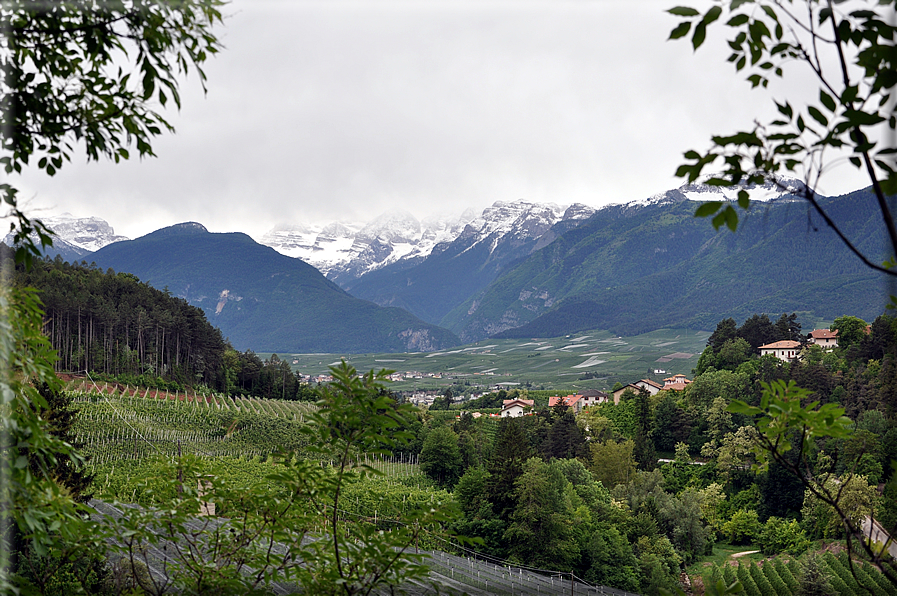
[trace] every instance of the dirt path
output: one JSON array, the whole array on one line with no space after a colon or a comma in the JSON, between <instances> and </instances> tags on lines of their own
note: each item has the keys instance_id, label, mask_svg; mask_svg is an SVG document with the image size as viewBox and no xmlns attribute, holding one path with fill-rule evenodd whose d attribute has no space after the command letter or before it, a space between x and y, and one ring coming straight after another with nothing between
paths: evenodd
<instances>
[{"instance_id":1,"label":"dirt path","mask_svg":"<svg viewBox=\"0 0 897 596\"><path fill-rule=\"evenodd\" d=\"M748 555L753 554L760 552L759 550L753 550L751 551L747 551L736 553L734 553L729 557L735 559Z\"/></svg>"}]
</instances>

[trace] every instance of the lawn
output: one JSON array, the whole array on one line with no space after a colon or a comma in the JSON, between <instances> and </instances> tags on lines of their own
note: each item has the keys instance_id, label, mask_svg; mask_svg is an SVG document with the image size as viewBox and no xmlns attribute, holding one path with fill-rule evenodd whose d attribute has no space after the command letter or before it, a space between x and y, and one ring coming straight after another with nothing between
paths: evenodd
<instances>
[{"instance_id":1,"label":"lawn","mask_svg":"<svg viewBox=\"0 0 897 596\"><path fill-rule=\"evenodd\" d=\"M724 543L715 543L713 549L713 554L702 557L686 569L687 575L700 575L704 573L705 569L714 565L722 565L727 563L731 564L737 561L748 563L751 561L759 561L767 558L759 552L738 557L733 557L734 554L752 551L759 551L759 546L753 545L732 545Z\"/></svg>"}]
</instances>

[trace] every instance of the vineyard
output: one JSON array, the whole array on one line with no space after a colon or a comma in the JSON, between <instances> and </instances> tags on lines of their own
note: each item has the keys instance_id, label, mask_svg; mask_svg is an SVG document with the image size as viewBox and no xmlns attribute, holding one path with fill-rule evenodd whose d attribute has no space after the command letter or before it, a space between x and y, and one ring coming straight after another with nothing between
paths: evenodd
<instances>
[{"instance_id":1,"label":"vineyard","mask_svg":"<svg viewBox=\"0 0 897 596\"><path fill-rule=\"evenodd\" d=\"M93 489L102 498L150 507L173 497L170 481L174 474L171 457L180 454L198 457L201 471L234 488L253 486L272 495L281 489L269 478L275 464L274 453L287 449L303 457L305 436L300 430L316 406L306 402L293 402L224 396L216 394L171 393L153 389L138 389L111 383L94 384L75 379L65 389L78 413L72 432L95 475ZM437 536L423 535L417 545L429 551L430 579L449 592L479 594L594 594L625 595L622 591L590 585L568 575L524 568L499 561L485 562L474 557L453 555L436 550L445 546ZM432 481L421 475L417 455L406 454L390 457L366 455L358 463L378 470L382 474L344 487L341 516L345 520L389 528L394 520L433 501L452 502L452 494L434 487ZM216 502L218 515L227 517L230 503ZM494 435L498 420L486 420L484 431ZM455 412L439 414L454 419Z\"/></svg>"},{"instance_id":2,"label":"vineyard","mask_svg":"<svg viewBox=\"0 0 897 596\"><path fill-rule=\"evenodd\" d=\"M740 580L745 596L792 596L797 594L800 575L800 563L795 559L785 562L780 558L764 561L760 566L756 563L718 566L714 565L704 575L705 585L716 584L720 579L728 586ZM897 596L897 590L880 571L871 565L856 561L852 562L856 577L851 573L850 564L846 550L836 555L828 551L818 558L821 568L835 592L843 596L857 596L871 594L886 594L892 596Z\"/></svg>"},{"instance_id":3,"label":"vineyard","mask_svg":"<svg viewBox=\"0 0 897 596\"><path fill-rule=\"evenodd\" d=\"M180 394L108 384L95 385L73 380L66 389L79 413L73 430L76 441L83 445L83 452L94 466L124 460L139 460L150 457L192 454L201 457L265 457L279 450L300 450L304 443L299 429L307 415L315 409L314 404L217 395Z\"/></svg>"}]
</instances>

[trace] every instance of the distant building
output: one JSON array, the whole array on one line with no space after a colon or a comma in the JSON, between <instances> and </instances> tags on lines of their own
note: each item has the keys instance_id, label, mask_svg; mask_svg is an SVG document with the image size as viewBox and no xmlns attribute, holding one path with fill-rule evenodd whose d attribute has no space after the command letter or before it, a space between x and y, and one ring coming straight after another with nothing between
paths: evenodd
<instances>
[{"instance_id":1,"label":"distant building","mask_svg":"<svg viewBox=\"0 0 897 596\"><path fill-rule=\"evenodd\" d=\"M639 393L643 388L635 384L630 383L623 387L613 392L613 396L614 404L617 405L619 404L622 396L627 390L635 394Z\"/></svg>"},{"instance_id":2,"label":"distant building","mask_svg":"<svg viewBox=\"0 0 897 596\"><path fill-rule=\"evenodd\" d=\"M769 354L773 355L786 362L797 358L801 348L801 343L791 340L785 340L763 345L759 347L761 356Z\"/></svg>"},{"instance_id":3,"label":"distant building","mask_svg":"<svg viewBox=\"0 0 897 596\"><path fill-rule=\"evenodd\" d=\"M524 415L525 411L533 408L534 404L534 400L518 399L511 399L509 400L503 400L503 406L500 414L502 418L509 417L519 417Z\"/></svg>"},{"instance_id":4,"label":"distant building","mask_svg":"<svg viewBox=\"0 0 897 596\"><path fill-rule=\"evenodd\" d=\"M583 408L600 403L608 402L610 396L604 392L596 390L587 390L580 394L564 396L565 397L555 396L549 397L549 407L553 407L557 405L561 405L573 408L574 412L579 413Z\"/></svg>"},{"instance_id":5,"label":"distant building","mask_svg":"<svg viewBox=\"0 0 897 596\"><path fill-rule=\"evenodd\" d=\"M692 382L691 380L687 379L684 374L677 374L664 379L664 383L663 390L668 390L679 391L684 390L686 386Z\"/></svg>"},{"instance_id":6,"label":"distant building","mask_svg":"<svg viewBox=\"0 0 897 596\"><path fill-rule=\"evenodd\" d=\"M809 334L808 343L818 345L824 349L829 350L838 347L838 342L837 338L838 332L837 330L833 331L828 329L815 329Z\"/></svg>"},{"instance_id":7,"label":"distant building","mask_svg":"<svg viewBox=\"0 0 897 596\"><path fill-rule=\"evenodd\" d=\"M610 397L608 393L598 390L585 390L580 394L581 396L580 402L582 403L582 407L589 407L589 406L609 401Z\"/></svg>"},{"instance_id":8,"label":"distant building","mask_svg":"<svg viewBox=\"0 0 897 596\"><path fill-rule=\"evenodd\" d=\"M665 388L658 383L654 381L647 379L642 379L632 384L647 391L651 395L655 395L661 390Z\"/></svg>"}]
</instances>

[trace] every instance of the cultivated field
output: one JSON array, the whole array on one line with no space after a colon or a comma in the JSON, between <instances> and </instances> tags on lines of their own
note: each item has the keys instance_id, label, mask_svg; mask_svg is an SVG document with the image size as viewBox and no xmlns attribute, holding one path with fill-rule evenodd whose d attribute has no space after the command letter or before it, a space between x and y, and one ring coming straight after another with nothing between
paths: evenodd
<instances>
[{"instance_id":1,"label":"cultivated field","mask_svg":"<svg viewBox=\"0 0 897 596\"><path fill-rule=\"evenodd\" d=\"M278 354L293 364L294 369L309 375L327 374L328 365L338 363L341 356L360 371L385 368L398 371L422 373L420 378L412 378L394 383L395 390L428 389L447 386L460 381L484 387L506 382L509 388L529 383L531 388L553 390L610 389L617 381L624 384L643 378L660 379L680 372L690 376L710 332L682 329L665 329L633 337L620 338L602 330L557 338L522 340L487 340L441 352L385 354ZM580 379L589 372L594 378ZM440 378L427 377L426 374L438 374Z\"/></svg>"}]
</instances>

